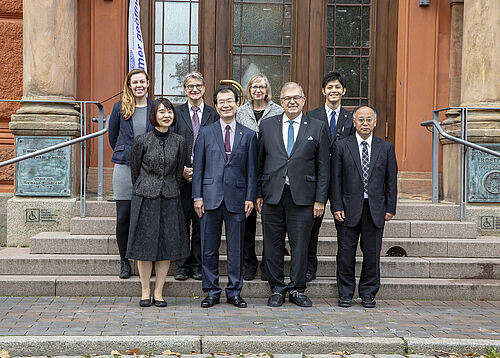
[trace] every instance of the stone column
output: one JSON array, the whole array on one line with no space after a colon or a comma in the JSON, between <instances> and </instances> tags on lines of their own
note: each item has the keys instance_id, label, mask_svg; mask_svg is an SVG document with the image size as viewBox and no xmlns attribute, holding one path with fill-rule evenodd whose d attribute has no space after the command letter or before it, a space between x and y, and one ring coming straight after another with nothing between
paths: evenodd
<instances>
[{"instance_id":1,"label":"stone column","mask_svg":"<svg viewBox=\"0 0 500 358\"><path fill-rule=\"evenodd\" d=\"M34 102L22 102L22 106L11 118L10 129L15 136L66 136L75 137L80 135L80 122L78 109L72 104L42 103L37 100L75 100L77 84L77 0L24 0L23 5L23 100L35 100ZM8 201L8 211L7 244L11 246L28 244L30 236L42 231L69 231L69 222L73 213L76 199L74 195L79 193L79 170L80 145L73 145L71 152L71 186L72 198L26 197L16 196ZM37 223L31 222L27 223L26 209L39 209L56 220Z\"/></svg>"},{"instance_id":2,"label":"stone column","mask_svg":"<svg viewBox=\"0 0 500 358\"><path fill-rule=\"evenodd\" d=\"M487 108L500 108L500 42L498 36L500 32L500 2L496 0L465 0L463 11L463 34L460 107L481 107L485 109L471 109L468 113L468 141L479 144L500 143L500 111ZM500 211L497 203L486 203L478 205L469 204L468 218L477 221L478 228L482 230L481 223L481 216L489 216L500 219ZM459 145L447 144L450 148L442 151L449 153L443 157L444 163L455 162L458 168ZM458 193L459 177L453 178L455 170L451 170L447 179L451 194ZM459 128L457 124L448 131L455 136L460 136ZM485 234L500 234L500 226L495 232L487 230L481 232ZM456 183L454 188L452 181Z\"/></svg>"}]
</instances>

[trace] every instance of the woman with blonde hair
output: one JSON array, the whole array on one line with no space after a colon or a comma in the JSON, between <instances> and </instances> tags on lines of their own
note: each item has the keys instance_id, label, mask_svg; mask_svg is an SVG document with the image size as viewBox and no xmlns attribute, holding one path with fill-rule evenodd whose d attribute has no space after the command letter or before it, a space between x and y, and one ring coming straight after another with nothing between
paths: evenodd
<instances>
[{"instance_id":1,"label":"woman with blonde hair","mask_svg":"<svg viewBox=\"0 0 500 358\"><path fill-rule=\"evenodd\" d=\"M272 96L271 86L267 77L263 74L258 74L251 77L246 90L246 96L247 102L239 108L236 117L237 122L253 130L258 133L259 127L259 123L269 117L282 114L284 111L281 106L275 103L271 100ZM258 263L255 251L256 219L257 215L254 209L245 222L245 233L243 245L244 280L254 280L257 269Z\"/></svg>"},{"instance_id":2,"label":"woman with blonde hair","mask_svg":"<svg viewBox=\"0 0 500 358\"><path fill-rule=\"evenodd\" d=\"M112 162L115 163L113 174L113 190L116 203L116 236L120 257L120 272L119 277L123 279L130 278L131 268L126 254L130 220L130 210L133 188L131 179L130 158L131 149L135 138L139 135L154 130L148 119L152 102L146 97L149 85L149 77L144 69L134 69L129 72L126 77L121 101L115 103L109 120L109 142L113 150Z\"/></svg>"}]
</instances>

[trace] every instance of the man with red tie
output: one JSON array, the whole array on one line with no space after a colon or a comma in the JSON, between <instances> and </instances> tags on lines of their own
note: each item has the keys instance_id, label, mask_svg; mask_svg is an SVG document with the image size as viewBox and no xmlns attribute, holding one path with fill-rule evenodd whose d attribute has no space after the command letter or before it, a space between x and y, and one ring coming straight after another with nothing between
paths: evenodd
<instances>
[{"instance_id":1,"label":"man with red tie","mask_svg":"<svg viewBox=\"0 0 500 358\"><path fill-rule=\"evenodd\" d=\"M192 194L195 210L201 220L202 276L202 289L208 295L201 303L201 307L207 308L219 303L222 290L219 286L219 250L221 239L223 221L226 229L228 283L225 289L227 302L239 308L244 308L248 305L240 295L243 284L243 244L245 220L253 209L256 195L257 147L256 133L235 121L239 97L237 92L233 87L221 86L214 92L214 101L220 120L206 127L201 128L195 145L194 156Z\"/></svg>"}]
</instances>

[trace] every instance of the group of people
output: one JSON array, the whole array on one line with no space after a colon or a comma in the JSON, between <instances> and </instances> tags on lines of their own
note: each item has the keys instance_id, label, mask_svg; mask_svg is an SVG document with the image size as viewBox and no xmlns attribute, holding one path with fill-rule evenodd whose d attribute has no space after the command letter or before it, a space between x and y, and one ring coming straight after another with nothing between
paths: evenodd
<instances>
[{"instance_id":1,"label":"group of people","mask_svg":"<svg viewBox=\"0 0 500 358\"><path fill-rule=\"evenodd\" d=\"M146 97L150 79L144 70L132 70L126 77L122 100L114 105L109 124L109 137L115 165L113 175L114 197L116 201L116 234L120 255L120 278L130 278L130 259L137 261L142 288L140 305L164 307L163 288L172 259L178 264L175 280L200 279L206 296L200 306L207 308L219 303L222 290L219 284L219 251L224 223L227 248L227 283L225 290L228 303L240 308L248 307L241 295L244 280L253 280L259 267L255 247L257 212L262 218L263 249L260 267L262 279L268 281L272 292L267 304L272 307L282 306L288 293L290 302L302 307L311 307L312 303L305 293L307 282L316 279L318 237L326 204L329 199L337 230L337 269L338 303L342 308L351 306L356 286L355 277L356 250L359 242L364 256L358 291L364 307L376 307L375 297L380 287L380 255L384 224L395 216L397 196L397 165L393 145L372 135L377 122L377 110L370 106L361 106L351 114L340 104L346 89L344 78L337 72L328 72L321 85L326 104L305 114L303 110L306 100L302 87L297 82L287 82L280 91L280 105L273 103L270 83L265 75L257 74L250 79L245 92L247 102L239 107L239 93L233 86L220 86L213 92L214 109L204 102L205 80L198 71L186 75L183 84L187 102L175 108L165 97L151 101ZM285 283L284 260L286 235L291 249L290 281ZM150 281L153 261L155 265L156 284L151 296Z\"/></svg>"}]
</instances>

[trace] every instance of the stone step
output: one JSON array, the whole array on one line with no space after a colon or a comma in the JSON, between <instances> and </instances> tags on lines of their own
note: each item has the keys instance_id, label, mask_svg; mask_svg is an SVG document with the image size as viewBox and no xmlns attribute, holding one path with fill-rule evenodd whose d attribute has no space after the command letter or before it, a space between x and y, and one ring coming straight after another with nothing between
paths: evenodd
<instances>
[{"instance_id":1,"label":"stone step","mask_svg":"<svg viewBox=\"0 0 500 358\"><path fill-rule=\"evenodd\" d=\"M0 272L4 275L14 275L18 274L31 275L115 275L119 272L119 255L100 255L30 254L27 248L6 248L0 252ZM423 257L419 258L409 257L381 257L381 277L401 278L466 278L489 279L500 279L500 258L449 258ZM318 263L317 276L334 277L336 270L336 256L318 256ZM221 275L227 274L227 256L221 254L220 258L219 271ZM288 273L290 269L290 256L285 256L285 272ZM357 257L356 271L358 274L361 270L362 257ZM172 264L168 274L173 275L176 271L176 265ZM135 262L133 268L133 273L138 274Z\"/></svg>"},{"instance_id":2,"label":"stone step","mask_svg":"<svg viewBox=\"0 0 500 358\"><path fill-rule=\"evenodd\" d=\"M383 257L390 248L397 246L405 250L408 257L485 257L497 258L500 251L500 237L479 237L475 239L454 239L432 238L384 238L382 248ZM72 235L68 232L42 232L31 238L30 243L30 254L118 254L116 240L114 235ZM320 237L318 247L318 253L323 256L335 256L337 251L337 237ZM256 236L256 252L261 254L263 245L262 236ZM226 253L226 241L223 235L221 245L221 254ZM357 256L361 255L360 249Z\"/></svg>"},{"instance_id":3,"label":"stone step","mask_svg":"<svg viewBox=\"0 0 500 358\"><path fill-rule=\"evenodd\" d=\"M432 237L441 238L475 238L477 229L475 223L454 221L426 221L392 220L385 225L384 233L384 237L398 237L407 238L411 237L426 238ZM71 233L75 235L115 235L115 217L87 217L85 218L75 217L71 219ZM320 231L320 236L336 236L335 224L333 219L324 219ZM262 235L262 228L261 221L258 219L257 228L257 235Z\"/></svg>"},{"instance_id":4,"label":"stone step","mask_svg":"<svg viewBox=\"0 0 500 358\"><path fill-rule=\"evenodd\" d=\"M393 218L396 220L423 220L446 221L455 221L460 219L460 210L458 205L454 204L434 204L430 202L408 202L404 201L402 202L398 202L397 211L397 215ZM90 200L86 202L86 217L116 217L115 201L102 201ZM325 218L332 218L332 216L329 203L327 203L325 213ZM74 215L78 217L80 216L80 204L77 202Z\"/></svg>"},{"instance_id":5,"label":"stone step","mask_svg":"<svg viewBox=\"0 0 500 358\"><path fill-rule=\"evenodd\" d=\"M56 275L36 276L0 275L0 286L2 290L2 295L11 296L140 296L140 278L136 276L126 280L122 280L114 276L60 276ZM381 278L381 287L376 298L400 300L404 299L457 300L500 300L500 280L405 278ZM165 282L164 297L200 297L200 302L204 296L200 281L191 280L183 281L175 281L170 275ZM306 292L310 297L337 297L336 281L332 278L319 278L309 283ZM270 291L268 283L257 279L243 284L242 297L269 297ZM225 287L227 283L227 278L223 276L220 280L221 288Z\"/></svg>"}]
</instances>

